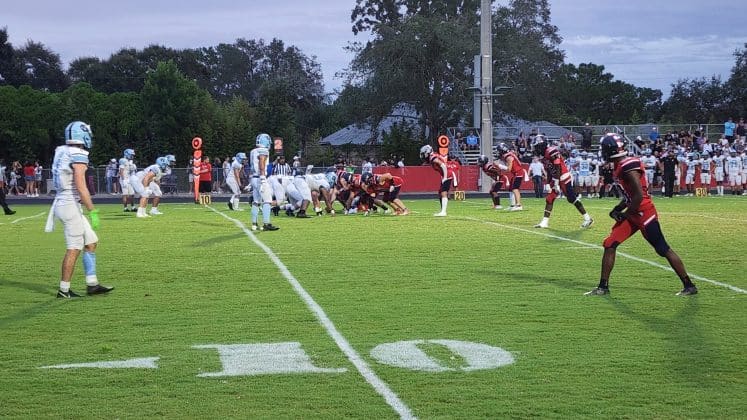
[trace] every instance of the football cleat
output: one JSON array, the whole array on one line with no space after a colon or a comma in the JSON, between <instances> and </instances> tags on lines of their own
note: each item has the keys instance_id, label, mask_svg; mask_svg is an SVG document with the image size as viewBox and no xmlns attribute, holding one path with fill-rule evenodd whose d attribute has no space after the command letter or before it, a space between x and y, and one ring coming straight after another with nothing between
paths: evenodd
<instances>
[{"instance_id":1,"label":"football cleat","mask_svg":"<svg viewBox=\"0 0 747 420\"><path fill-rule=\"evenodd\" d=\"M231 200L230 199L227 203L228 208L233 211L234 210L233 208L233 204Z\"/></svg>"},{"instance_id":2,"label":"football cleat","mask_svg":"<svg viewBox=\"0 0 747 420\"><path fill-rule=\"evenodd\" d=\"M279 228L275 226L270 223L266 223L268 224L264 224L262 228L263 231L275 231L279 229Z\"/></svg>"},{"instance_id":3,"label":"football cleat","mask_svg":"<svg viewBox=\"0 0 747 420\"><path fill-rule=\"evenodd\" d=\"M676 296L683 296L694 295L698 293L698 291L697 287L693 285L682 289L680 292L676 293Z\"/></svg>"},{"instance_id":4,"label":"football cleat","mask_svg":"<svg viewBox=\"0 0 747 420\"><path fill-rule=\"evenodd\" d=\"M534 228L542 228L546 229L549 228L549 224L539 223L535 225L534 224Z\"/></svg>"},{"instance_id":5,"label":"football cleat","mask_svg":"<svg viewBox=\"0 0 747 420\"><path fill-rule=\"evenodd\" d=\"M251 230L254 231L258 231L259 229L257 224L255 223L253 223L251 227Z\"/></svg>"},{"instance_id":6,"label":"football cleat","mask_svg":"<svg viewBox=\"0 0 747 420\"><path fill-rule=\"evenodd\" d=\"M115 288L113 287L109 287L98 284L94 286L87 286L87 294L89 295L104 294L109 292L113 290Z\"/></svg>"},{"instance_id":7,"label":"football cleat","mask_svg":"<svg viewBox=\"0 0 747 420\"><path fill-rule=\"evenodd\" d=\"M588 292L584 293L585 296L598 296L607 295L611 292L609 292L609 288L601 287L597 287Z\"/></svg>"},{"instance_id":8,"label":"football cleat","mask_svg":"<svg viewBox=\"0 0 747 420\"><path fill-rule=\"evenodd\" d=\"M594 222L594 220L590 218L591 219L586 220L582 223L580 227L583 228L589 228Z\"/></svg>"},{"instance_id":9,"label":"football cleat","mask_svg":"<svg viewBox=\"0 0 747 420\"><path fill-rule=\"evenodd\" d=\"M503 209L503 206L501 205L495 205L493 208L497 210Z\"/></svg>"},{"instance_id":10,"label":"football cleat","mask_svg":"<svg viewBox=\"0 0 747 420\"><path fill-rule=\"evenodd\" d=\"M16 211L9 209L5 209L4 213L6 214L4 215L12 215L16 213Z\"/></svg>"},{"instance_id":11,"label":"football cleat","mask_svg":"<svg viewBox=\"0 0 747 420\"><path fill-rule=\"evenodd\" d=\"M63 292L62 290L58 290L56 297L59 298L69 299L76 298L80 298L81 296L71 290L66 291L68 292Z\"/></svg>"},{"instance_id":12,"label":"football cleat","mask_svg":"<svg viewBox=\"0 0 747 420\"><path fill-rule=\"evenodd\" d=\"M446 217L447 215L447 213L443 212L439 212L432 215L435 217Z\"/></svg>"},{"instance_id":13,"label":"football cleat","mask_svg":"<svg viewBox=\"0 0 747 420\"><path fill-rule=\"evenodd\" d=\"M518 206L514 206L510 208L509 207L509 211L523 211L523 207L520 205Z\"/></svg>"},{"instance_id":14,"label":"football cleat","mask_svg":"<svg viewBox=\"0 0 747 420\"><path fill-rule=\"evenodd\" d=\"M150 208L152 209L148 212L152 215L161 215L164 213L160 212L157 208Z\"/></svg>"}]
</instances>

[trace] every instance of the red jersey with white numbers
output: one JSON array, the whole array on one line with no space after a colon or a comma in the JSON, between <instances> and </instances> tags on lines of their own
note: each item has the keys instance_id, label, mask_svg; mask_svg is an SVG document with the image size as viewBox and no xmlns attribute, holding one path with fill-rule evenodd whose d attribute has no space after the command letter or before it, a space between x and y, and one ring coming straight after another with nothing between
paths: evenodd
<instances>
[{"instance_id":1,"label":"red jersey with white numbers","mask_svg":"<svg viewBox=\"0 0 747 420\"><path fill-rule=\"evenodd\" d=\"M557 179L564 183L571 181L571 175L566 165L562 155L557 147L551 146L546 149L543 157L543 161L546 171L552 179Z\"/></svg>"},{"instance_id":2,"label":"red jersey with white numbers","mask_svg":"<svg viewBox=\"0 0 747 420\"><path fill-rule=\"evenodd\" d=\"M632 189L629 183L621 175L632 172L638 177L642 190L643 197L638 211L643 212L649 210L654 209L654 205L648 192L648 187L645 172L645 167L639 158L635 157L627 157L614 163L614 167L613 176L622 188L623 195L626 203L630 203L632 194Z\"/></svg>"}]
</instances>

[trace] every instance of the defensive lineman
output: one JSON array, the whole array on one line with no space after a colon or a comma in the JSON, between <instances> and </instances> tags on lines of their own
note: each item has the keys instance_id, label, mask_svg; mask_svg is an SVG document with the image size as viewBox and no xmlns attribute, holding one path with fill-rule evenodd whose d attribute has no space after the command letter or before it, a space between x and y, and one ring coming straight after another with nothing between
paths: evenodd
<instances>
[{"instance_id":1,"label":"defensive lineman","mask_svg":"<svg viewBox=\"0 0 747 420\"><path fill-rule=\"evenodd\" d=\"M235 155L232 161L226 175L226 182L232 192L232 196L228 202L229 209L237 211L241 211L240 204L241 180L240 175L247 158L246 153L240 152Z\"/></svg>"},{"instance_id":2,"label":"defensive lineman","mask_svg":"<svg viewBox=\"0 0 747 420\"><path fill-rule=\"evenodd\" d=\"M49 232L53 231L55 218L60 220L63 225L66 245L66 251L62 264L61 277L57 298L76 298L81 296L70 289L71 278L80 252L84 249L83 262L88 295L109 293L114 288L100 285L96 273L96 260L95 251L98 239L93 229L98 229L100 223L98 213L94 206L87 186L85 173L88 167L88 151L92 146L92 131L85 122L76 121L69 124L65 130L65 145L56 147L52 168L53 181L57 192L49 214L45 231ZM91 222L83 216L81 204L88 210Z\"/></svg>"},{"instance_id":3,"label":"defensive lineman","mask_svg":"<svg viewBox=\"0 0 747 420\"><path fill-rule=\"evenodd\" d=\"M263 226L260 230L271 231L280 229L270 223L270 217L272 197L272 189L268 183L267 178L267 163L269 159L269 148L272 140L268 134L262 133L256 137L255 148L250 152L251 170L251 178L253 198L251 213L252 228L253 232L259 230L258 224L259 206L262 205Z\"/></svg>"}]
</instances>

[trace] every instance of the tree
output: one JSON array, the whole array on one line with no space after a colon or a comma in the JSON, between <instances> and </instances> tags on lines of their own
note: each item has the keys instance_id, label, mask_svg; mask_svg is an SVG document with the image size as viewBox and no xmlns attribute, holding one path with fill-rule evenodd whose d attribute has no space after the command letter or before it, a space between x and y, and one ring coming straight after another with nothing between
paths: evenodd
<instances>
[{"instance_id":1,"label":"tree","mask_svg":"<svg viewBox=\"0 0 747 420\"><path fill-rule=\"evenodd\" d=\"M23 78L16 57L16 52L12 45L8 41L7 27L0 28L0 86L6 85L15 86L19 86L21 83Z\"/></svg>"},{"instance_id":2,"label":"tree","mask_svg":"<svg viewBox=\"0 0 747 420\"><path fill-rule=\"evenodd\" d=\"M69 85L69 81L62 67L60 56L48 49L42 44L30 40L24 47L16 51L14 55L18 67L22 73L19 83L28 84L36 89L41 89L53 92L61 92Z\"/></svg>"},{"instance_id":3,"label":"tree","mask_svg":"<svg viewBox=\"0 0 747 420\"><path fill-rule=\"evenodd\" d=\"M735 64L731 71L731 75L725 86L726 92L729 102L729 108L728 115L734 117L738 115L742 116L747 114L747 43L745 43L743 49L734 52L735 60Z\"/></svg>"},{"instance_id":4,"label":"tree","mask_svg":"<svg viewBox=\"0 0 747 420\"><path fill-rule=\"evenodd\" d=\"M672 86L672 90L669 98L662 106L662 118L677 123L707 122L713 118L724 122L728 114L727 101L724 87L719 77L692 79L682 79Z\"/></svg>"}]
</instances>

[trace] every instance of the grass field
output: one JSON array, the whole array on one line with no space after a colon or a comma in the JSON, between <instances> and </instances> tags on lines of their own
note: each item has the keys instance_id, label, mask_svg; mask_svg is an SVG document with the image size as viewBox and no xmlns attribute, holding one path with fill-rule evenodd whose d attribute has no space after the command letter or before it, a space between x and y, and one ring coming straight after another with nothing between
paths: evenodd
<instances>
[{"instance_id":1,"label":"grass field","mask_svg":"<svg viewBox=\"0 0 747 420\"><path fill-rule=\"evenodd\" d=\"M0 325L0 418L399 418L745 418L747 414L747 262L747 200L741 197L657 199L663 230L671 246L679 253L701 292L696 297L675 297L682 284L639 234L621 246L610 283L611 297L584 297L598 283L602 242L613 222L606 215L615 202L595 199L584 201L596 222L590 230L579 230L581 218L567 202L558 200L548 231L531 228L541 217L544 200L526 199L523 213L491 210L487 199L469 199L449 204L449 218L431 218L438 205L435 200L405 201L415 214L405 217L379 215L323 217L306 220L279 217L272 220L281 231L249 233L249 212L228 212L224 203L214 203L214 210L189 204L163 204L164 215L141 221L114 205L103 205L97 270L102 283L117 287L110 295L63 301L54 298L64 246L62 231L43 233L48 206L16 205L17 215L0 218L2 245ZM148 368L41 368L51 366L149 358ZM72 290L86 291L79 264ZM497 363L496 354L510 353L513 363Z\"/></svg>"}]
</instances>

